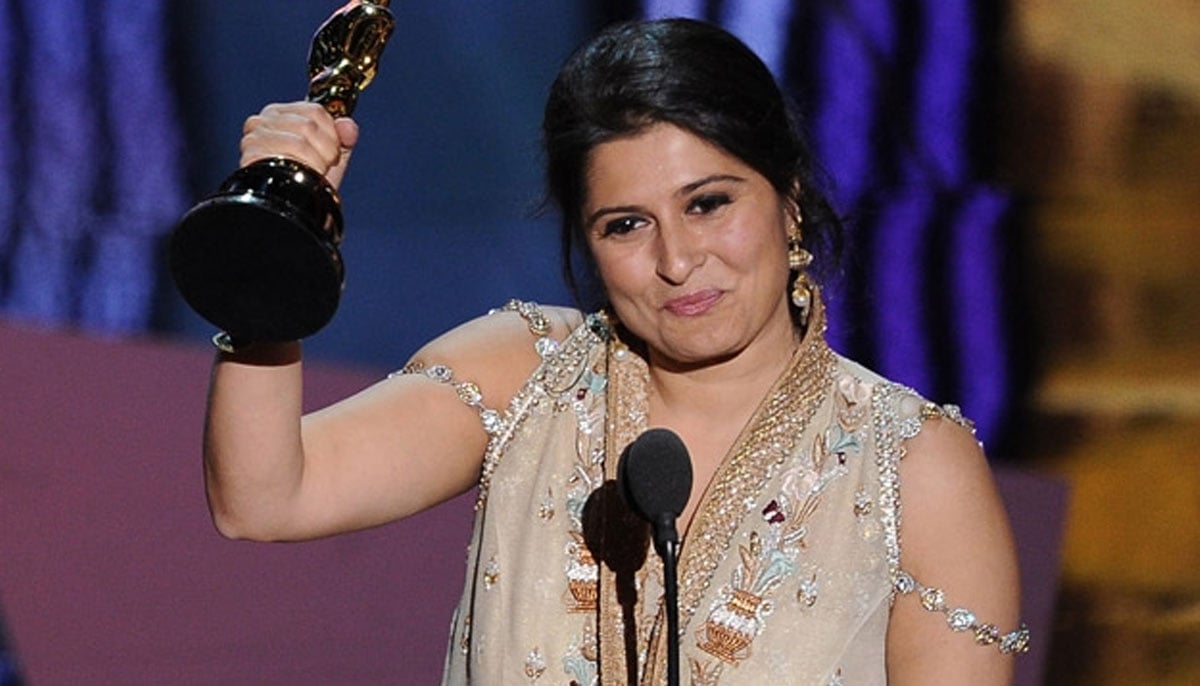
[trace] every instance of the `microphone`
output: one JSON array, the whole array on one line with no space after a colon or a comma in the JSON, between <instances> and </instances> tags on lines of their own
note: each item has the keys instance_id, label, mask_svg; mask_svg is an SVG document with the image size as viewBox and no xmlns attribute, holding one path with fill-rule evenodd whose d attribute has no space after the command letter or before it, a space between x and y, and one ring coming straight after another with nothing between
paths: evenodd
<instances>
[{"instance_id":1,"label":"microphone","mask_svg":"<svg viewBox=\"0 0 1200 686\"><path fill-rule=\"evenodd\" d=\"M652 525L655 549L663 560L665 604L667 617L668 658L667 663L667 684L671 686L679 685L679 634L678 623L677 548L679 540L675 522L688 502L692 485L692 468L689 454L681 439L671 430L656 428L644 432L622 452L618 466L618 486L632 510Z\"/></svg>"}]
</instances>

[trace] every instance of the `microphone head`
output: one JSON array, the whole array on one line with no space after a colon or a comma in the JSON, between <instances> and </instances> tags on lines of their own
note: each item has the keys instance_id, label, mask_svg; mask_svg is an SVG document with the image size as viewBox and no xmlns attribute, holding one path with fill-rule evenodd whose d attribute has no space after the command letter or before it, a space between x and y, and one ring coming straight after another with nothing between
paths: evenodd
<instances>
[{"instance_id":1,"label":"microphone head","mask_svg":"<svg viewBox=\"0 0 1200 686\"><path fill-rule=\"evenodd\" d=\"M628 446L622 454L618 466L618 477L622 492L631 508L642 517L654 524L668 518L672 526L687 504L692 489L692 468L689 454L681 439L673 431L655 427L643 433Z\"/></svg>"}]
</instances>

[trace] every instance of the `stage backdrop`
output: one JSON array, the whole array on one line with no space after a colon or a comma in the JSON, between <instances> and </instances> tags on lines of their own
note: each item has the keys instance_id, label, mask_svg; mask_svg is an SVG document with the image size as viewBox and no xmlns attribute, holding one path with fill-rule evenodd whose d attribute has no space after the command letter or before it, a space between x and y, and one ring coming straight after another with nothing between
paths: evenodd
<instances>
[{"instance_id":1,"label":"stage backdrop","mask_svg":"<svg viewBox=\"0 0 1200 686\"><path fill-rule=\"evenodd\" d=\"M833 341L840 350L938 400L960 402L989 442L1001 436L1014 397L1021 358L1009 344L1009 314L1018 305L1006 279L1019 255L1007 195L986 182L1001 3L995 0L797 2L793 0L572 3L538 0L478 3L450 0L436 3L396 2L397 30L358 112L364 138L345 188L347 291L335 323L310 341L313 356L396 367L424 340L513 296L559 302L570 300L560 284L553 214L537 214L541 193L538 125L543 97L558 65L582 37L606 21L637 16L689 15L722 23L757 49L799 103L853 232L842 278L829 289ZM19 1L6 3L0 23L0 56L7 68L0 96L12 104L0 117L0 304L10 317L121 334L152 328L198 337L210 331L177 299L160 259L172 220L235 167L241 121L268 101L301 97L309 36L336 4L322 0L250 2Z\"/></svg>"}]
</instances>

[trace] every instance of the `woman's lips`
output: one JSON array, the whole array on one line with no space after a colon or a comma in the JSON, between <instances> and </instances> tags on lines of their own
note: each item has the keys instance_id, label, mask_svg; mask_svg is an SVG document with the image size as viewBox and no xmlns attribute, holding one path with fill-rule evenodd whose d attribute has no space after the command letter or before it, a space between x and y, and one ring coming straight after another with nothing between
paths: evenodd
<instances>
[{"instance_id":1,"label":"woman's lips","mask_svg":"<svg viewBox=\"0 0 1200 686\"><path fill-rule=\"evenodd\" d=\"M678 316L695 316L703 314L711 309L722 296L722 291L715 289L706 289L675 298L667 302L663 307L669 312Z\"/></svg>"}]
</instances>

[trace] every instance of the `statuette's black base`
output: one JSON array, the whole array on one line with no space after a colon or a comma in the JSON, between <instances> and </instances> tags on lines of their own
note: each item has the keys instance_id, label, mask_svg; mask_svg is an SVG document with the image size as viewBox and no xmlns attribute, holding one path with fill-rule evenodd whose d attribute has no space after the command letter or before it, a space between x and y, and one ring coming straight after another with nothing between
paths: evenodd
<instances>
[{"instance_id":1,"label":"statuette's black base","mask_svg":"<svg viewBox=\"0 0 1200 686\"><path fill-rule=\"evenodd\" d=\"M319 173L299 163L280 158L257 162L233 173L215 194L189 210L174 231L170 248L170 268L179 291L190 306L211 323L241 341L288 341L310 336L328 323L336 310L344 283L344 267L338 247L342 236L342 217L337 193Z\"/></svg>"}]
</instances>

